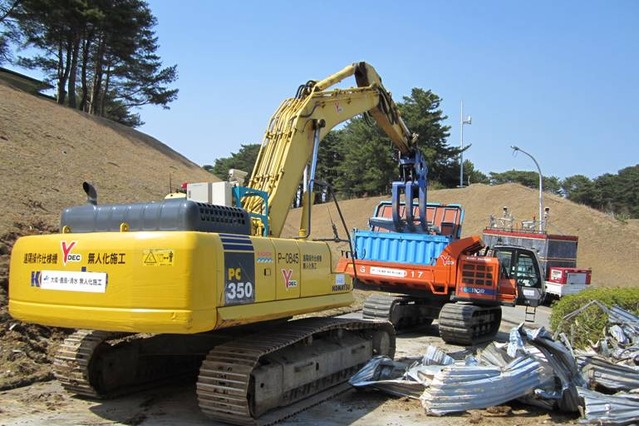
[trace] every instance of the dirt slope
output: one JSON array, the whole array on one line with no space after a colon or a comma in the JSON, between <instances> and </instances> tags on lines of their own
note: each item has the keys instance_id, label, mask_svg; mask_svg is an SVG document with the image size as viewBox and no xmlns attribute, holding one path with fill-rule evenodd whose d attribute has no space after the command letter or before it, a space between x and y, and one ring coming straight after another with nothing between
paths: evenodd
<instances>
[{"instance_id":1,"label":"dirt slope","mask_svg":"<svg viewBox=\"0 0 639 426\"><path fill-rule=\"evenodd\" d=\"M160 199L170 190L169 181L175 189L183 181L213 181L218 179L156 139L121 125L60 106L51 101L37 98L0 83L0 177L3 189L3 213L0 217L0 235L13 227L15 222L28 222L39 218L52 225L57 225L60 212L64 207L85 203L82 181L90 181L98 189L98 203L134 201L147 201Z\"/></svg>"},{"instance_id":2,"label":"dirt slope","mask_svg":"<svg viewBox=\"0 0 639 426\"><path fill-rule=\"evenodd\" d=\"M579 236L578 266L593 269L593 283L604 286L639 286L639 281L633 267L639 264L639 227L634 223L624 223L595 210L550 194L544 194L544 206L550 208L548 231L555 234L574 235ZM429 191L428 196L429 201L444 203L460 203L465 210L465 218L462 232L463 236L480 235L484 227L488 225L490 215L501 216L503 207L508 206L516 221L529 220L538 214L538 191L515 184L492 186L477 184L466 188ZM349 228L367 229L368 218L373 215L374 207L382 200L389 197L377 197L375 198L342 201L340 205ZM339 221L338 213L333 203L314 207L312 218L312 238L321 238L332 237L331 220L338 225L339 235L343 238L346 234ZM296 209L289 214L284 235L292 236L297 235L300 211ZM348 248L346 243L335 244L336 252Z\"/></svg>"}]
</instances>

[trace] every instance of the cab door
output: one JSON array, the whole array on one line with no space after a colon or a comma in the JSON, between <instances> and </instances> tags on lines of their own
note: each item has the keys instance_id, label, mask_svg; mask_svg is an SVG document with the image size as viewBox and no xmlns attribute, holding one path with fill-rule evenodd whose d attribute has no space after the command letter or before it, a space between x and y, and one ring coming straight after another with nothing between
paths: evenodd
<instances>
[{"instance_id":1,"label":"cab door","mask_svg":"<svg viewBox=\"0 0 639 426\"><path fill-rule=\"evenodd\" d=\"M542 303L545 296L545 284L541 272L540 263L535 252L528 249L516 247L493 247L494 255L499 258L502 267L511 279L515 280L518 292L517 303L533 306L537 306Z\"/></svg>"}]
</instances>

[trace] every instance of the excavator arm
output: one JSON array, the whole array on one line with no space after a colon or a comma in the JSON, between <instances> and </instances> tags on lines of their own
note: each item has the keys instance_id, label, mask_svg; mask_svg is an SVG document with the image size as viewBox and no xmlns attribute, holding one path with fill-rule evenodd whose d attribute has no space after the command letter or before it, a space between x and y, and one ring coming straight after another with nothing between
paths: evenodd
<instances>
[{"instance_id":1,"label":"excavator arm","mask_svg":"<svg viewBox=\"0 0 639 426\"><path fill-rule=\"evenodd\" d=\"M312 184L319 141L323 139L330 130L339 124L362 113L368 112L396 145L402 156L410 156L414 149L415 138L402 120L390 93L384 88L380 77L372 66L362 61L348 66L342 70L320 81L310 81L299 88L295 97L285 100L270 119L248 187L268 194L269 231L271 236L280 236L288 212L307 165L312 162L309 192L312 192ZM242 207L250 213L263 214L265 210L264 201L257 197L247 197ZM358 86L344 89L332 87L351 76L355 77ZM310 202L306 201L305 209L310 209Z\"/></svg>"}]
</instances>

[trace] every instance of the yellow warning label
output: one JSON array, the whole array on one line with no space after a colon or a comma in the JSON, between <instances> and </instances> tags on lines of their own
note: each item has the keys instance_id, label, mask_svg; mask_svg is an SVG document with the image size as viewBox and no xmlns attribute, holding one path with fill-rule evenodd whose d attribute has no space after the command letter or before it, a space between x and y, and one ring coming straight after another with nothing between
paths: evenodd
<instances>
[{"instance_id":1,"label":"yellow warning label","mask_svg":"<svg viewBox=\"0 0 639 426\"><path fill-rule=\"evenodd\" d=\"M144 266L173 266L174 262L175 256L174 250L170 249L145 249L143 252L143 262Z\"/></svg>"}]
</instances>

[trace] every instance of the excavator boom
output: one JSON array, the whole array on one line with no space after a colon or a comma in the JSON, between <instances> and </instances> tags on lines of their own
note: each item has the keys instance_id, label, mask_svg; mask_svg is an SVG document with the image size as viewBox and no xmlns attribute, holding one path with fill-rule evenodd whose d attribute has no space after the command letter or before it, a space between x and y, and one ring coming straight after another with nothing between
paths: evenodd
<instances>
[{"instance_id":1,"label":"excavator boom","mask_svg":"<svg viewBox=\"0 0 639 426\"><path fill-rule=\"evenodd\" d=\"M342 70L318 82L311 81L299 88L296 97L285 100L270 119L248 187L268 193L269 227L271 235L275 237L280 236L287 214L306 167L312 159L316 140L321 140L335 126L362 113L369 113L397 147L402 154L409 154L413 148L415 136L411 134L399 114L397 106L392 99L391 94L385 89L379 76L372 66L362 61L348 66ZM262 213L264 208L263 201L249 197L242 207L251 213ZM358 87L329 89L350 76L355 76Z\"/></svg>"}]
</instances>

